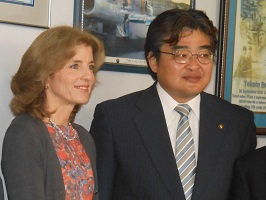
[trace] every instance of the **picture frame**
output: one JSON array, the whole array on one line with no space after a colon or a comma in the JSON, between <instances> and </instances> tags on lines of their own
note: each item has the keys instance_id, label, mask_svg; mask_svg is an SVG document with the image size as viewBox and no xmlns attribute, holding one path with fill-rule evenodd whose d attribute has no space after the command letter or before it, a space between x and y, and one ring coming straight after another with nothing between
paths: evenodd
<instances>
[{"instance_id":1,"label":"picture frame","mask_svg":"<svg viewBox=\"0 0 266 200\"><path fill-rule=\"evenodd\" d=\"M51 24L51 0L0 0L0 22L5 23L15 24L28 26L32 26L45 28L49 28Z\"/></svg>"},{"instance_id":2,"label":"picture frame","mask_svg":"<svg viewBox=\"0 0 266 200\"><path fill-rule=\"evenodd\" d=\"M158 0L85 0L75 0L74 11L74 26L80 27L81 29L94 32L104 41L106 52L106 60L102 70L124 72L148 74L148 70L145 58L144 57L144 46L147 29L152 20L160 13L168 9L179 7L184 9L195 8L195 0L176 0L172 1Z\"/></svg>"},{"instance_id":3,"label":"picture frame","mask_svg":"<svg viewBox=\"0 0 266 200\"><path fill-rule=\"evenodd\" d=\"M266 135L266 53L266 46L264 48L264 42L266 44L266 18L264 17L266 10L266 0L255 0L251 1L243 0L220 0L220 6L219 31L217 57L217 66L215 94L220 97L230 102L244 107L254 112L254 119L257 129L256 131L257 135Z\"/></svg>"}]
</instances>

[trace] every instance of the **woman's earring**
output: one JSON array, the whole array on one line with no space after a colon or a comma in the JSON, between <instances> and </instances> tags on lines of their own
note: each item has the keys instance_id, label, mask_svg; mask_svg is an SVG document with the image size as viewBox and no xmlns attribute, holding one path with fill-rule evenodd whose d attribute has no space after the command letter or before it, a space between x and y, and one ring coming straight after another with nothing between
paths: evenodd
<instances>
[{"instance_id":1,"label":"woman's earring","mask_svg":"<svg viewBox=\"0 0 266 200\"><path fill-rule=\"evenodd\" d=\"M48 89L48 86L45 86L45 89Z\"/></svg>"}]
</instances>

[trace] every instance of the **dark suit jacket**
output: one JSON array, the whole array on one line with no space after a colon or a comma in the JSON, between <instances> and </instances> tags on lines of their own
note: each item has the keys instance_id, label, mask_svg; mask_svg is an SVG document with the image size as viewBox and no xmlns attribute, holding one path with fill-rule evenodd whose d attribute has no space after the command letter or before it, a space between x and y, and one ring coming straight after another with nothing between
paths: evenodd
<instances>
[{"instance_id":1,"label":"dark suit jacket","mask_svg":"<svg viewBox=\"0 0 266 200\"><path fill-rule=\"evenodd\" d=\"M0 177L0 200L4 200L4 191L2 179Z\"/></svg>"},{"instance_id":2,"label":"dark suit jacket","mask_svg":"<svg viewBox=\"0 0 266 200\"><path fill-rule=\"evenodd\" d=\"M235 170L234 179L232 187L232 191L231 200L266 200L266 147L262 147L253 152L247 154L236 161L235 166Z\"/></svg>"},{"instance_id":3,"label":"dark suit jacket","mask_svg":"<svg viewBox=\"0 0 266 200\"><path fill-rule=\"evenodd\" d=\"M124 96L115 100L110 100L96 106L94 117L90 131L95 140L97 153L97 164L99 183L99 194L100 200L106 200L110 199L119 200L185 200L167 128L162 106L157 92L155 84L148 89ZM255 127L252 112L238 106L233 105L217 97L205 93L201 93L200 114L199 149L195 184L192 200L227 200L233 171L233 164L236 158L254 149L256 145ZM219 124L223 124L223 128L219 128Z\"/></svg>"},{"instance_id":4,"label":"dark suit jacket","mask_svg":"<svg viewBox=\"0 0 266 200\"><path fill-rule=\"evenodd\" d=\"M61 169L60 163L55 151L50 135L44 123L39 119L25 114L15 117L8 129L5 135L3 143L2 160L2 172L5 180L8 197L11 200L65 200L65 191ZM73 123L73 127L77 130L81 142L86 152L90 158L95 178L95 195L94 200L98 198L98 182L96 170L96 151L93 139L89 133L81 126Z\"/></svg>"}]
</instances>

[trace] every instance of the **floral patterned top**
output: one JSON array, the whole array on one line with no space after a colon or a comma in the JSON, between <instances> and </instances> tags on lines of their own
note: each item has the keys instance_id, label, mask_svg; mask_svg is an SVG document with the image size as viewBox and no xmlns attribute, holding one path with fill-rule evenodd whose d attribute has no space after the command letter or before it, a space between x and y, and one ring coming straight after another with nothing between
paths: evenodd
<instances>
[{"instance_id":1,"label":"floral patterned top","mask_svg":"<svg viewBox=\"0 0 266 200\"><path fill-rule=\"evenodd\" d=\"M94 191L94 178L92 168L90 162L90 160L81 143L79 137L75 138L74 140L68 141L50 124L46 123L47 128L51 138L58 158L61 166L62 175L64 183L66 196L65 200L92 200ZM65 135L73 138L75 133L72 126L62 126L56 125L61 129Z\"/></svg>"}]
</instances>

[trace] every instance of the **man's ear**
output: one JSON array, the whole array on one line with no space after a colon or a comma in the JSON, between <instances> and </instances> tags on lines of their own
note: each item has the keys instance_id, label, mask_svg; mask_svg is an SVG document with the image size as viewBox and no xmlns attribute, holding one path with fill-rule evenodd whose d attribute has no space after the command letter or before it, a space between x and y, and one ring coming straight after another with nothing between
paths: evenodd
<instances>
[{"instance_id":1,"label":"man's ear","mask_svg":"<svg viewBox=\"0 0 266 200\"><path fill-rule=\"evenodd\" d=\"M154 52L149 52L148 57L147 55L149 65L151 69L154 73L157 73L157 62L156 58L153 53Z\"/></svg>"}]
</instances>

